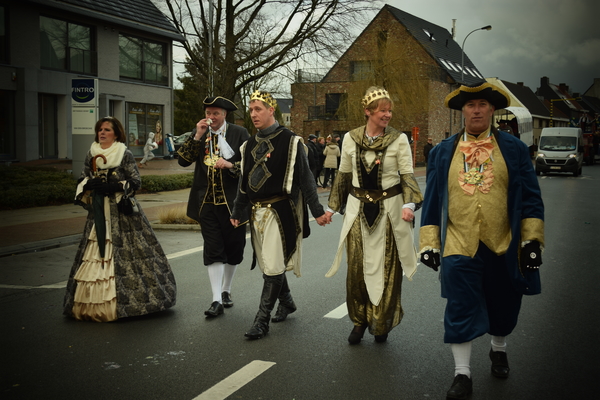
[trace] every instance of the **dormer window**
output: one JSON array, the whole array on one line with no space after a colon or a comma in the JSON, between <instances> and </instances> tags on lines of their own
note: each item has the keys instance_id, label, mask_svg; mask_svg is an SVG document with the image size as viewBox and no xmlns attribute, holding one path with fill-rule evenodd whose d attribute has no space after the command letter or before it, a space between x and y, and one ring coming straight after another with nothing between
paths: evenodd
<instances>
[{"instance_id":1,"label":"dormer window","mask_svg":"<svg viewBox=\"0 0 600 400\"><path fill-rule=\"evenodd\" d=\"M432 33L431 33L427 30L424 28L423 29L424 33L426 34L430 41L436 41L436 40Z\"/></svg>"}]
</instances>

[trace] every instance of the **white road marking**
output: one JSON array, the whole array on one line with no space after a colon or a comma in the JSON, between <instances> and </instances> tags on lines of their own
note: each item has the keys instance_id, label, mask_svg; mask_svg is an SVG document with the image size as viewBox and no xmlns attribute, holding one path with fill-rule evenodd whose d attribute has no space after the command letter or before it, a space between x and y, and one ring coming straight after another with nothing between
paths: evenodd
<instances>
[{"instance_id":1,"label":"white road marking","mask_svg":"<svg viewBox=\"0 0 600 400\"><path fill-rule=\"evenodd\" d=\"M201 247L197 247L190 249L166 255L167 259L170 260L176 258L203 251L203 246L199 246Z\"/></svg>"},{"instance_id":2,"label":"white road marking","mask_svg":"<svg viewBox=\"0 0 600 400\"><path fill-rule=\"evenodd\" d=\"M255 360L250 363L196 397L192 400L221 400L225 399L245 385L257 377L275 364L274 362Z\"/></svg>"},{"instance_id":3,"label":"white road marking","mask_svg":"<svg viewBox=\"0 0 600 400\"><path fill-rule=\"evenodd\" d=\"M325 318L340 319L346 316L348 312L347 311L347 307L346 303L344 303L338 307L327 314L323 317Z\"/></svg>"}]
</instances>

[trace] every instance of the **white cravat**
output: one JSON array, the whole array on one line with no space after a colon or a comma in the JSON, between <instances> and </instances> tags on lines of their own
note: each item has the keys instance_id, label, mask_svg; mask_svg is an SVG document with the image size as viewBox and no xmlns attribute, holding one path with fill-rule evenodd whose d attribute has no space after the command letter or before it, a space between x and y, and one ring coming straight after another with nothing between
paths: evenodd
<instances>
[{"instance_id":1,"label":"white cravat","mask_svg":"<svg viewBox=\"0 0 600 400\"><path fill-rule=\"evenodd\" d=\"M211 130L211 134L218 136L218 145L221 150L221 156L225 159L230 159L236 154L226 140L226 131L227 123L223 123L221 127L215 131Z\"/></svg>"}]
</instances>

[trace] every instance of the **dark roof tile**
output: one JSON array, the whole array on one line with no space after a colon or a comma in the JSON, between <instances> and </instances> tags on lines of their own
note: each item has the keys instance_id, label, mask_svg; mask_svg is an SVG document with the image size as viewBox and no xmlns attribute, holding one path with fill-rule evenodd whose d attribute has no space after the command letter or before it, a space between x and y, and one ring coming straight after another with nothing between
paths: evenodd
<instances>
[{"instance_id":1,"label":"dark roof tile","mask_svg":"<svg viewBox=\"0 0 600 400\"><path fill-rule=\"evenodd\" d=\"M410 14L391 6L387 5L383 8L387 8L398 21L404 25L407 29L441 67L457 82L461 82L461 75L460 68L462 61L462 51L461 47L452 37L449 31L444 28ZM484 76L471 61L465 52L464 61L465 71L463 75L463 79L464 83L470 84L484 81Z\"/></svg>"}]
</instances>

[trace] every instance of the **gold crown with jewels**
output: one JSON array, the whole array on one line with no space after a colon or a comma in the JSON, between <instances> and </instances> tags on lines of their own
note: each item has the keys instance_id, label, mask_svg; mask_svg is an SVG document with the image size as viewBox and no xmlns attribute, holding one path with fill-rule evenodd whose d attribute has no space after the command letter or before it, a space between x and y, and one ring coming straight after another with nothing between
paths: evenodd
<instances>
[{"instance_id":1,"label":"gold crown with jewels","mask_svg":"<svg viewBox=\"0 0 600 400\"><path fill-rule=\"evenodd\" d=\"M250 102L257 100L261 101L267 104L271 107L275 108L277 107L277 103L270 93L266 92L263 92L259 90L256 90L256 91L252 93L250 98Z\"/></svg>"},{"instance_id":2,"label":"gold crown with jewels","mask_svg":"<svg viewBox=\"0 0 600 400\"><path fill-rule=\"evenodd\" d=\"M388 91L384 89L377 89L370 92L365 95L361 102L364 107L366 107L372 102L379 99L384 98L390 99L390 97Z\"/></svg>"}]
</instances>

